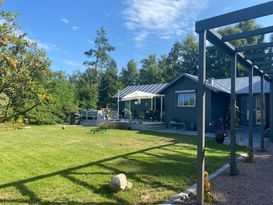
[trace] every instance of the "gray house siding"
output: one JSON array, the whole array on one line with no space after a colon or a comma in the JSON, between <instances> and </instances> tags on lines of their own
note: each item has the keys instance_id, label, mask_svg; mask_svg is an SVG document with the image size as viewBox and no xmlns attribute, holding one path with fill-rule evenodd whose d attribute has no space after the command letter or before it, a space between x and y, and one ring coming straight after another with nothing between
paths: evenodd
<instances>
[{"instance_id":1,"label":"gray house siding","mask_svg":"<svg viewBox=\"0 0 273 205\"><path fill-rule=\"evenodd\" d=\"M210 122L215 121L216 121L221 118L225 124L229 124L229 120L228 116L230 101L230 95L226 93L218 92L219 93L211 92L212 96L211 97L211 117Z\"/></svg>"},{"instance_id":2,"label":"gray house siding","mask_svg":"<svg viewBox=\"0 0 273 205\"><path fill-rule=\"evenodd\" d=\"M239 114L240 120L240 125L248 125L248 95L244 94L245 95L238 95L237 98L239 102L239 110L240 116ZM265 126L268 127L269 123L269 96L267 93L265 96L265 119L266 121ZM256 101L257 103L256 99L259 94L255 94L253 95L254 105L253 115L254 117L254 125L258 125L256 122Z\"/></svg>"},{"instance_id":3,"label":"gray house siding","mask_svg":"<svg viewBox=\"0 0 273 205\"><path fill-rule=\"evenodd\" d=\"M197 91L197 83L194 81L186 77L183 77L164 90L162 92L163 95L165 95L165 122L168 123L173 120L182 122L186 121L192 123L196 126L197 122L197 111L196 107L177 107L177 95L176 91L194 90ZM228 94L220 93L216 93L207 88L206 97L206 113L208 113L206 116L206 129L209 129L209 125L213 120L217 120L219 118L225 118L226 108L224 107L227 103Z\"/></svg>"}]
</instances>

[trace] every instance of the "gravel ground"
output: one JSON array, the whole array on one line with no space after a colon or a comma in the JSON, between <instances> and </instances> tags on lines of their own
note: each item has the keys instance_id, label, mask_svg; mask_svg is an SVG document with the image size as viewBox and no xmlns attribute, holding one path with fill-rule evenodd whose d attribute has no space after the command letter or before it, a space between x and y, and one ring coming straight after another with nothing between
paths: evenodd
<instances>
[{"instance_id":1,"label":"gravel ground","mask_svg":"<svg viewBox=\"0 0 273 205\"><path fill-rule=\"evenodd\" d=\"M266 143L266 152L255 152L254 163L245 163L244 161L240 161L238 164L239 175L233 177L229 176L229 169L226 170L221 174L211 181L211 191L215 199L215 204L232 205L273 205L273 143ZM196 204L195 200L190 200L182 204Z\"/></svg>"}]
</instances>

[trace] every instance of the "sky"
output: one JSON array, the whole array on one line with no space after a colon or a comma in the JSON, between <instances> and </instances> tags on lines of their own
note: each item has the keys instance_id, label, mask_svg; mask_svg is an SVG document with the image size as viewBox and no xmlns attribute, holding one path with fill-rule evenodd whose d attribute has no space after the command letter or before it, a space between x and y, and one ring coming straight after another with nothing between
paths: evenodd
<instances>
[{"instance_id":1,"label":"sky","mask_svg":"<svg viewBox=\"0 0 273 205\"><path fill-rule=\"evenodd\" d=\"M51 70L62 70L69 74L71 74L77 70L84 70L83 62L88 59L84 56L84 52L94 47L94 41L96 37L96 31L102 26L104 27L111 45L115 46L116 50L110 54L117 63L119 71L125 66L130 59L135 59L140 67L140 59L146 58L150 54L154 53L158 56L168 53L175 41L184 39L187 34L194 34L194 27L195 21L204 19L251 6L261 3L268 2L268 0L159 0L5 0L3 6L4 10L8 10L19 13L16 21L22 27L21 30L27 33L29 39L37 41L39 48L45 50L48 56L52 61ZM262 25L268 25L273 18L257 18L257 22Z\"/></svg>"}]
</instances>

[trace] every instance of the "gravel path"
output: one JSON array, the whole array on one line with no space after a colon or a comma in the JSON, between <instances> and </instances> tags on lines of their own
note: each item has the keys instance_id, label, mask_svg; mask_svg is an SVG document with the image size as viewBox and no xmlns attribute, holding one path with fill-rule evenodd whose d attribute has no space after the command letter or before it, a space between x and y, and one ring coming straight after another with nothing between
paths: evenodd
<instances>
[{"instance_id":1,"label":"gravel path","mask_svg":"<svg viewBox=\"0 0 273 205\"><path fill-rule=\"evenodd\" d=\"M266 150L268 151L262 153L256 152L253 163L245 163L244 161L240 161L238 164L239 175L233 177L229 176L229 169L226 170L221 174L211 181L211 191L216 200L215 204L228 205L273 205L273 143L266 143ZM195 201L189 201L182 204L195 204Z\"/></svg>"}]
</instances>

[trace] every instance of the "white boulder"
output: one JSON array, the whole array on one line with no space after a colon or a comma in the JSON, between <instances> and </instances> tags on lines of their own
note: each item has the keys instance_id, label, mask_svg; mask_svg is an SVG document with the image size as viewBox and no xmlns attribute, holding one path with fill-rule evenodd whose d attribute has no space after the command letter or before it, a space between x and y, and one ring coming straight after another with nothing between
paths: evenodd
<instances>
[{"instance_id":1,"label":"white boulder","mask_svg":"<svg viewBox=\"0 0 273 205\"><path fill-rule=\"evenodd\" d=\"M131 189L132 185L132 183L127 181L127 178L125 174L121 173L122 174L119 174L113 177L109 184L110 187L115 191L125 190L126 188Z\"/></svg>"}]
</instances>

